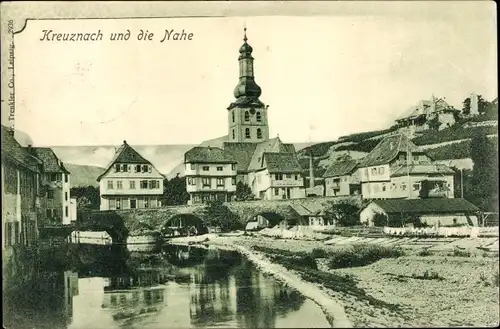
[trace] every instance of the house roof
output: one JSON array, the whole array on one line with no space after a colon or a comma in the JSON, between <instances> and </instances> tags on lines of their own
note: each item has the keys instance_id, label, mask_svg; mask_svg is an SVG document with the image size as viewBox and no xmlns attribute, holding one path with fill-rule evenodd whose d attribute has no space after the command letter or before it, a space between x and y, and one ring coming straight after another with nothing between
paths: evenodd
<instances>
[{"instance_id":1,"label":"house roof","mask_svg":"<svg viewBox=\"0 0 500 329\"><path fill-rule=\"evenodd\" d=\"M308 205L307 207L303 205L299 204L294 204L289 206L300 216L320 216L324 215L324 213L323 209L313 205L313 204Z\"/></svg>"},{"instance_id":2,"label":"house roof","mask_svg":"<svg viewBox=\"0 0 500 329\"><path fill-rule=\"evenodd\" d=\"M404 134L397 134L385 137L360 163L359 167L367 167L379 165L383 164L387 164L394 160L400 152L407 152L408 149L411 152L418 153L422 153L415 144L408 139Z\"/></svg>"},{"instance_id":3,"label":"house roof","mask_svg":"<svg viewBox=\"0 0 500 329\"><path fill-rule=\"evenodd\" d=\"M237 163L233 156L230 152L217 147L194 147L185 153L185 163Z\"/></svg>"},{"instance_id":4,"label":"house roof","mask_svg":"<svg viewBox=\"0 0 500 329\"><path fill-rule=\"evenodd\" d=\"M100 174L96 181L100 181L102 177L106 174L115 163L134 164L147 164L152 165L152 163L143 157L134 149L124 141L122 145L116 151L112 159L101 175Z\"/></svg>"},{"instance_id":5,"label":"house roof","mask_svg":"<svg viewBox=\"0 0 500 329\"><path fill-rule=\"evenodd\" d=\"M7 127L1 125L1 147L2 157L5 156L13 160L19 164L35 172L40 172L38 165L42 164L41 160L38 159L30 154L26 149L21 146L10 132Z\"/></svg>"},{"instance_id":6,"label":"house roof","mask_svg":"<svg viewBox=\"0 0 500 329\"><path fill-rule=\"evenodd\" d=\"M351 160L344 160L335 162L331 164L323 175L324 178L331 177L335 177L344 175L349 174L355 169L358 163L359 162L353 159L349 159Z\"/></svg>"},{"instance_id":7,"label":"house roof","mask_svg":"<svg viewBox=\"0 0 500 329\"><path fill-rule=\"evenodd\" d=\"M475 212L479 211L479 208L465 199L455 198L431 198L427 199L396 199L374 200L369 204L373 203L383 209L387 214L406 213L410 214L437 213L452 213Z\"/></svg>"},{"instance_id":8,"label":"house roof","mask_svg":"<svg viewBox=\"0 0 500 329\"><path fill-rule=\"evenodd\" d=\"M263 158L267 166L269 173L300 173L302 170L296 154L286 153L267 153L267 152L263 154Z\"/></svg>"},{"instance_id":9,"label":"house roof","mask_svg":"<svg viewBox=\"0 0 500 329\"><path fill-rule=\"evenodd\" d=\"M44 172L51 173L62 173L71 174L64 166L57 156L51 148L41 147L28 147L26 149L43 162L43 168Z\"/></svg>"},{"instance_id":10,"label":"house roof","mask_svg":"<svg viewBox=\"0 0 500 329\"><path fill-rule=\"evenodd\" d=\"M294 145L290 144L286 144L282 143L278 136L277 137L260 143L258 143L253 153L253 155L248 167L248 171L252 171L262 169L264 153L295 153Z\"/></svg>"},{"instance_id":11,"label":"house roof","mask_svg":"<svg viewBox=\"0 0 500 329\"><path fill-rule=\"evenodd\" d=\"M413 164L409 166L403 165L398 168L391 173L391 177L395 177L404 176L410 174L416 175L417 174L433 174L452 175L455 173L452 169L447 166L443 164Z\"/></svg>"}]
</instances>

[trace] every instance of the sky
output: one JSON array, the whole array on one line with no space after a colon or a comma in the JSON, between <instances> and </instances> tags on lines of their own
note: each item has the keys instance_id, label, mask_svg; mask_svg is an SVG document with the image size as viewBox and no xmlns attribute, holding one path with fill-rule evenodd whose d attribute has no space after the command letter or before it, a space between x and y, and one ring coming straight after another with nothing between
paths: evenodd
<instances>
[{"instance_id":1,"label":"sky","mask_svg":"<svg viewBox=\"0 0 500 329\"><path fill-rule=\"evenodd\" d=\"M268 113L271 137L278 135L285 142L316 142L332 140L346 134L387 128L410 107L434 94L460 109L462 101L473 91L489 100L497 97L496 19L493 6L450 5L449 10L436 13L430 1L427 10L413 11L410 3L403 12L379 12L375 15L359 15L354 11L349 15L321 16L275 16L208 18L57 20L31 20L21 33L16 35L16 128L28 133L36 146L97 145L118 145L124 140L134 145L173 144L195 144L227 134L227 107L233 100L233 90L238 81L238 50L243 42L243 26L247 27L248 42L253 48L255 80L262 89L261 101L269 105ZM41 42L43 29L63 33L102 31L104 38L99 42ZM191 41L161 41L166 28L194 34ZM109 33L131 31L129 41L109 41ZM141 29L154 33L153 41L140 41L135 38Z\"/></svg>"}]
</instances>

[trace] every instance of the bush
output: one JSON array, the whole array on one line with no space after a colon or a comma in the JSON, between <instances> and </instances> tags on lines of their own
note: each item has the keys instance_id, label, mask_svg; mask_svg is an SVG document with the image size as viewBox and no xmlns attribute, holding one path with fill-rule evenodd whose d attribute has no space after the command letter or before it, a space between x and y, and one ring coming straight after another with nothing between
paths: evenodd
<instances>
[{"instance_id":1,"label":"bush","mask_svg":"<svg viewBox=\"0 0 500 329\"><path fill-rule=\"evenodd\" d=\"M318 248L314 248L311 253L311 257L315 259L318 258L325 258L329 255L327 253L324 249Z\"/></svg>"},{"instance_id":2,"label":"bush","mask_svg":"<svg viewBox=\"0 0 500 329\"><path fill-rule=\"evenodd\" d=\"M394 248L376 245L365 245L362 244L358 245L354 245L344 249L337 251L331 255L327 265L333 269L364 266L371 264L383 258L396 258L404 255L403 251L398 248Z\"/></svg>"},{"instance_id":3,"label":"bush","mask_svg":"<svg viewBox=\"0 0 500 329\"><path fill-rule=\"evenodd\" d=\"M466 250L462 250L457 248L455 248L453 252L453 256L460 257L471 257L471 255L470 251Z\"/></svg>"},{"instance_id":4,"label":"bush","mask_svg":"<svg viewBox=\"0 0 500 329\"><path fill-rule=\"evenodd\" d=\"M418 254L418 256L422 256L423 257L432 255L432 254L428 249L425 249L421 250Z\"/></svg>"}]
</instances>

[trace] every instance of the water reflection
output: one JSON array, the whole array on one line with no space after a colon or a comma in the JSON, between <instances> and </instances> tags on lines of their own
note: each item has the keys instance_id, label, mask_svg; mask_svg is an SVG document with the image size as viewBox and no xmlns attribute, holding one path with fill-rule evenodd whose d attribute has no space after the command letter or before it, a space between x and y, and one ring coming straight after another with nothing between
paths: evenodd
<instances>
[{"instance_id":1,"label":"water reflection","mask_svg":"<svg viewBox=\"0 0 500 329\"><path fill-rule=\"evenodd\" d=\"M265 276L237 253L188 247L167 246L155 253L135 252L108 246L87 247L75 251L70 268L52 272L40 271L29 283L13 285L5 299L9 301L8 316L13 328L147 328L228 327L251 328L294 327L300 326L298 319L307 319L303 327L329 327L319 307L299 294L286 288L272 279Z\"/></svg>"}]
</instances>

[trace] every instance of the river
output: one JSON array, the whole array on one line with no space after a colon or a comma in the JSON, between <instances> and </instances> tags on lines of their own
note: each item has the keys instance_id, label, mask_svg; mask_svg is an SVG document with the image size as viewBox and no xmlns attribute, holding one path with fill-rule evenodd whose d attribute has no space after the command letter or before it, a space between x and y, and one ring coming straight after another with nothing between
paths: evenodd
<instances>
[{"instance_id":1,"label":"river","mask_svg":"<svg viewBox=\"0 0 500 329\"><path fill-rule=\"evenodd\" d=\"M236 252L202 249L194 247L166 246L145 252L131 251L117 246L69 245L61 261L61 252L48 255L37 261L34 270L27 270L22 266L34 261L32 256L14 260L4 280L4 326L9 329L40 328L54 329L145 328L293 328L330 327L323 312L318 305L296 292L285 287L272 278L263 274L248 261Z\"/></svg>"}]
</instances>

